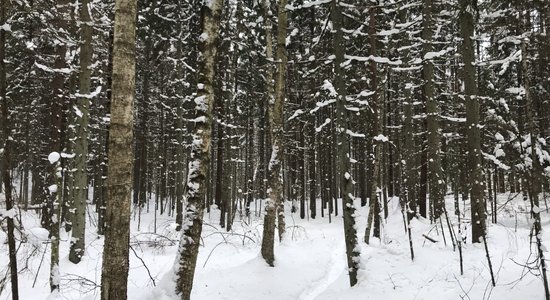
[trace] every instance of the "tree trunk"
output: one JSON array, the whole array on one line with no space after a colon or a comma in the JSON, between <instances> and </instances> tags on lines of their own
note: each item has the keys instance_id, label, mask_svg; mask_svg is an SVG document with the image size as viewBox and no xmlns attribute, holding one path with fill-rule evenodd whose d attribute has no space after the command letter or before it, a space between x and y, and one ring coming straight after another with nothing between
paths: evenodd
<instances>
[{"instance_id":1,"label":"tree trunk","mask_svg":"<svg viewBox=\"0 0 550 300\"><path fill-rule=\"evenodd\" d=\"M0 168L1 178L0 185L4 184L4 192L6 207L8 213L7 222L8 248L10 271L10 277L12 300L19 300L18 277L17 259L16 252L16 243L14 233L14 224L15 210L12 196L11 169L11 153L9 112L8 108L7 89L5 55L6 36L7 34L5 30L0 29L0 104L1 108L0 110L1 118L0 122L2 129L0 133L0 139L1 145L0 155L3 153ZM5 0L0 0L0 24L5 24L9 1Z\"/></svg>"},{"instance_id":2,"label":"tree trunk","mask_svg":"<svg viewBox=\"0 0 550 300\"><path fill-rule=\"evenodd\" d=\"M434 215L430 217L437 219L443 213L444 199L444 178L442 174L439 127L439 109L437 101L435 97L434 68L433 62L430 56L433 50L434 12L434 0L424 0L422 7L423 28L422 33L423 44L422 51L422 55L424 60L422 73L424 82L423 89L423 96L425 101L427 116L427 141L429 198Z\"/></svg>"},{"instance_id":3,"label":"tree trunk","mask_svg":"<svg viewBox=\"0 0 550 300\"><path fill-rule=\"evenodd\" d=\"M285 230L282 182L280 175L282 160L284 154L283 131L283 104L285 96L285 88L286 66L287 61L286 52L287 13L285 8L287 0L279 0L278 5L277 50L276 57L277 69L275 81L275 88L273 91L272 82L272 68L268 66L266 75L268 88L268 119L270 130L270 139L272 146L271 156L268 168L268 198L266 204L261 252L263 257L270 266L274 266L274 244L276 220L278 220L279 239L282 240ZM266 36L266 56L269 61L273 61L271 25L268 0L264 0L263 5L265 22Z\"/></svg>"},{"instance_id":4,"label":"tree trunk","mask_svg":"<svg viewBox=\"0 0 550 300\"><path fill-rule=\"evenodd\" d=\"M109 131L109 145L108 154L109 160L107 184L105 243L104 247L101 284L101 300L122 300L127 299L127 283L129 264L129 251L130 215L133 163L133 126L135 83L135 35L137 4L137 0L115 0L115 11L112 80L111 121Z\"/></svg>"},{"instance_id":5,"label":"tree trunk","mask_svg":"<svg viewBox=\"0 0 550 300\"><path fill-rule=\"evenodd\" d=\"M401 163L401 170L402 178L401 182L403 194L399 194L406 207L407 218L409 222L417 213L416 191L417 173L417 166L415 163L415 156L414 152L415 146L413 133L414 129L413 119L414 113L412 84L406 82L403 92L403 119L402 140L403 138L401 153L402 158ZM410 57L410 53L406 46L410 43L407 39L403 46L404 50L402 55L407 66L409 65ZM400 20L403 24L407 22L406 10L400 10L399 15ZM403 80L406 80L411 74L408 72L403 72ZM404 38L409 34L405 33L403 39Z\"/></svg>"},{"instance_id":6,"label":"tree trunk","mask_svg":"<svg viewBox=\"0 0 550 300\"><path fill-rule=\"evenodd\" d=\"M194 101L196 105L195 112L195 129L191 149L191 154L188 169L186 198L188 202L182 226L182 231L176 263L176 293L184 300L190 299L203 221L204 203L206 192L206 179L210 166L211 138L213 121L212 114L214 99L215 60L217 51L217 43L219 32L220 16L223 5L223 0L213 0L208 3L203 4L201 12L202 22L202 33L199 40L199 54L197 70L198 74L197 96Z\"/></svg>"},{"instance_id":7,"label":"tree trunk","mask_svg":"<svg viewBox=\"0 0 550 300\"><path fill-rule=\"evenodd\" d=\"M72 236L69 260L74 263L79 263L85 250L85 228L88 188L87 164L88 150L88 132L89 104L91 97L91 71L90 66L93 54L92 51L92 30L89 6L89 0L83 0L80 8L81 36L80 59L79 91L78 106L79 114L77 113L78 119L75 149L75 161L74 188L74 213L72 223Z\"/></svg>"},{"instance_id":8,"label":"tree trunk","mask_svg":"<svg viewBox=\"0 0 550 300\"><path fill-rule=\"evenodd\" d=\"M228 191L224 189L224 171L229 172L224 169L224 130L222 122L222 118L224 117L224 101L223 97L217 97L214 101L217 122L213 125L216 129L216 176L215 190L214 194L215 202L220 212L220 218L219 223L222 228L225 227L225 215L227 208L226 201L229 195L222 195ZM222 92L217 94L221 96Z\"/></svg>"},{"instance_id":9,"label":"tree trunk","mask_svg":"<svg viewBox=\"0 0 550 300\"><path fill-rule=\"evenodd\" d=\"M367 217L367 226L365 232L364 239L365 243L369 243L371 229L374 227L374 237L380 237L380 220L379 216L380 210L379 202L380 204L379 194L381 167L383 145L382 141L378 141L377 136L382 135L382 125L383 115L381 114L382 108L382 96L378 88L378 76L377 63L372 60L369 65L371 75L370 84L370 88L373 93L372 97L370 121L371 129L371 139L370 144L372 145L373 153L371 164L372 169L371 178L369 184L370 188L369 213ZM376 38L376 22L375 3L373 2L369 8L369 25L370 55L375 56L377 51Z\"/></svg>"},{"instance_id":10,"label":"tree trunk","mask_svg":"<svg viewBox=\"0 0 550 300\"><path fill-rule=\"evenodd\" d=\"M176 142L177 140L176 149L176 183L175 199L176 203L176 217L177 231L181 230L183 219L184 193L184 173L185 169L184 162L184 123L183 123L185 99L181 94L178 98L176 114ZM183 75L183 64L182 41L177 41L177 53L176 55L178 60L177 67L176 76ZM180 94L184 88L179 79L178 81L177 88L181 89ZM181 1L178 1L178 8L181 13ZM179 33L182 34L181 30Z\"/></svg>"},{"instance_id":11,"label":"tree trunk","mask_svg":"<svg viewBox=\"0 0 550 300\"><path fill-rule=\"evenodd\" d=\"M48 167L47 178L47 185L46 209L47 227L51 244L50 279L50 287L52 292L59 290L60 281L59 268L59 245L60 207L62 195L61 172L61 133L63 126L63 104L65 100L64 90L65 84L65 75L60 71L66 67L66 61L67 45L61 41L55 48L54 76L51 83L52 91L52 96L50 102L50 139L48 159L50 163ZM54 22L57 29L61 29L66 28L67 24L66 20L68 8L68 1L58 1L58 9Z\"/></svg>"},{"instance_id":12,"label":"tree trunk","mask_svg":"<svg viewBox=\"0 0 550 300\"><path fill-rule=\"evenodd\" d=\"M480 117L479 104L477 94L478 90L477 85L475 61L475 51L473 38L475 22L473 14L476 0L460 0L460 31L462 39L461 53L464 66L463 69L464 88L466 109L467 143L469 167L469 179L471 207L472 231L472 243L482 242L482 238L485 233L485 225L486 219L485 214L483 178L481 155L481 142L479 122Z\"/></svg>"},{"instance_id":13,"label":"tree trunk","mask_svg":"<svg viewBox=\"0 0 550 300\"><path fill-rule=\"evenodd\" d=\"M345 50L343 35L343 17L341 3L339 0L332 0L332 21L334 25L333 50L335 55L334 68L334 86L337 93L337 120L338 142L339 176L343 206L344 229L346 249L347 262L349 273L350 286L354 286L357 282L357 272L359 268L359 254L357 240L357 233L355 221L355 211L353 189L353 182L350 162L351 156L349 143L348 126L348 113L345 107L346 103L344 71L341 66L344 60Z\"/></svg>"},{"instance_id":14,"label":"tree trunk","mask_svg":"<svg viewBox=\"0 0 550 300\"><path fill-rule=\"evenodd\" d=\"M99 200L97 204L98 210L98 225L97 231L99 235L103 235L105 232L105 221L106 211L107 195L108 191L107 187L108 165L109 156L108 158L109 144L109 130L110 126L107 122L107 130L102 131L100 142L102 144L100 157L101 171L100 179L101 190L99 195ZM109 50L107 70L106 88L104 110L103 112L105 116L110 115L110 109L112 96L113 66L114 35L114 28L111 26L109 33Z\"/></svg>"},{"instance_id":15,"label":"tree trunk","mask_svg":"<svg viewBox=\"0 0 550 300\"><path fill-rule=\"evenodd\" d=\"M309 187L309 202L310 215L312 219L315 219L317 214L316 196L317 194L316 176L318 171L316 168L316 161L317 143L317 139L315 135L315 125L316 115L311 115L308 120L309 124L308 129L309 133L308 156L308 162L309 164L308 169L309 177L308 175Z\"/></svg>"},{"instance_id":16,"label":"tree trunk","mask_svg":"<svg viewBox=\"0 0 550 300\"><path fill-rule=\"evenodd\" d=\"M270 174L270 183L271 193L269 197L277 206L277 223L279 239L282 242L286 230L286 226L284 212L284 200L282 193L278 193L278 185L282 187L283 182L277 175L281 167L281 160L284 156L284 128L283 120L284 116L283 111L284 103L286 95L285 90L286 83L287 57L286 45L288 21L287 11L286 10L287 0L279 0L278 5L277 41L276 54L276 61L277 65L275 83L275 101L270 107L269 123L271 127L270 136L272 151L270 163L272 167Z\"/></svg>"}]
</instances>

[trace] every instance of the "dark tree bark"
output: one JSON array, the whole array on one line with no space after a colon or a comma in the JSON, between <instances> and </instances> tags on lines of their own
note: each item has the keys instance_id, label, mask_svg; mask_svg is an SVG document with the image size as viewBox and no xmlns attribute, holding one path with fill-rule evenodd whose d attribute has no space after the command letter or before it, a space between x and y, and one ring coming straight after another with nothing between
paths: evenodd
<instances>
[{"instance_id":1,"label":"dark tree bark","mask_svg":"<svg viewBox=\"0 0 550 300\"><path fill-rule=\"evenodd\" d=\"M350 160L351 156L349 143L348 126L348 114L345 107L346 103L344 73L341 66L344 60L345 50L342 27L343 27L343 18L341 2L338 0L332 0L332 21L334 25L333 50L335 55L334 66L334 86L337 93L337 120L338 140L339 176L343 206L344 229L346 249L347 262L349 273L350 286L357 284L357 272L359 268L359 254L357 240L357 233L355 221L355 211L352 181Z\"/></svg>"},{"instance_id":2,"label":"dark tree bark","mask_svg":"<svg viewBox=\"0 0 550 300\"><path fill-rule=\"evenodd\" d=\"M216 134L216 177L214 197L216 204L220 210L220 221L219 223L222 228L225 227L225 215L227 208L226 202L228 198L227 190L224 190L224 170L224 161L224 129L221 123L224 116L224 99L221 97L216 97L214 105L215 105L216 117L217 121L214 125Z\"/></svg>"},{"instance_id":3,"label":"dark tree bark","mask_svg":"<svg viewBox=\"0 0 550 300\"><path fill-rule=\"evenodd\" d=\"M18 272L16 250L16 243L14 233L15 223L14 225L15 211L12 193L11 170L11 144L9 114L7 94L6 67L5 58L6 38L7 32L0 28L0 103L1 109L0 109L2 129L0 133L0 154L2 157L0 168L1 178L0 185L4 185L4 191L6 207L8 214L7 219L8 251L10 271L10 279L12 300L19 300ZM0 0L0 24L5 24L7 19L7 13L9 1L5 0Z\"/></svg>"},{"instance_id":4,"label":"dark tree bark","mask_svg":"<svg viewBox=\"0 0 550 300\"><path fill-rule=\"evenodd\" d=\"M443 213L445 186L445 179L442 172L441 165L441 150L439 128L439 106L435 97L434 68L433 62L431 56L433 50L433 38L435 14L434 8L435 4L433 0L424 0L422 7L422 19L423 23L422 38L424 42L422 47L423 63L423 67L422 74L424 82L423 87L423 95L426 107L427 119L427 153L429 200L433 209L433 219L437 219Z\"/></svg>"},{"instance_id":5,"label":"dark tree bark","mask_svg":"<svg viewBox=\"0 0 550 300\"><path fill-rule=\"evenodd\" d=\"M271 67L267 70L268 98L269 137L272 145L271 156L268 168L268 199L266 205L266 212L264 220L264 225L261 252L262 256L270 266L274 266L275 257L274 254L274 244L276 221L278 226L279 238L282 241L285 231L283 194L283 185L280 175L284 153L283 133L283 104L285 97L285 85L287 57L286 56L287 17L286 6L287 0L279 0L278 5L277 50L275 58L277 64L274 91L271 85ZM272 48L271 27L271 22L267 16L266 21L267 60L273 59ZM264 10L268 15L268 1L264 0Z\"/></svg>"},{"instance_id":6,"label":"dark tree bark","mask_svg":"<svg viewBox=\"0 0 550 300\"><path fill-rule=\"evenodd\" d=\"M206 179L209 169L211 147L213 118L212 113L215 94L214 90L215 64L220 17L223 5L223 0L212 0L208 5L204 3L201 10L201 19L202 33L199 42L199 54L197 70L198 76L197 96L194 101L196 105L195 110L195 126L188 169L186 198L188 202L182 225L182 231L176 263L176 292L182 300L190 300L203 222L204 204L206 193Z\"/></svg>"},{"instance_id":7,"label":"dark tree bark","mask_svg":"<svg viewBox=\"0 0 550 300\"><path fill-rule=\"evenodd\" d=\"M50 269L50 288L52 292L58 291L60 283L59 268L59 245L60 211L62 200L62 175L61 158L62 132L64 116L63 106L66 99L66 95L64 90L66 76L62 71L67 65L66 60L67 46L65 41L59 41L55 48L54 74L51 82L52 94L50 100L50 129L49 152L46 158L50 161L47 169L46 190L46 203L44 206L44 211L46 222L45 226L49 231L49 237L51 242ZM56 15L54 21L54 26L59 31L67 27L67 23L68 1L63 0L58 2Z\"/></svg>"},{"instance_id":8,"label":"dark tree bark","mask_svg":"<svg viewBox=\"0 0 550 300\"><path fill-rule=\"evenodd\" d=\"M538 154L535 150L540 147L538 127L536 123L536 113L534 110L531 87L529 67L529 57L527 45L527 41L523 41L521 45L522 56L521 57L521 71L525 93L526 134L529 135L531 142L531 157L532 165L530 170L528 170L528 179L527 188L531 204L531 214L534 219L533 230L534 228L533 236L536 242L543 282L546 300L550 300L550 291L548 283L546 259L545 258L545 248L542 242L542 228L540 212L541 210L539 196L541 192L541 184L542 168ZM529 15L525 18L529 23ZM524 27L529 28L529 26Z\"/></svg>"},{"instance_id":9,"label":"dark tree bark","mask_svg":"<svg viewBox=\"0 0 550 300\"><path fill-rule=\"evenodd\" d=\"M479 103L477 95L478 93L475 62L475 45L472 39L474 35L474 26L475 22L473 13L475 0L460 0L460 31L462 39L461 51L462 59L464 64L463 71L463 75L466 109L467 143L469 167L469 180L471 205L472 231L472 243L482 242L482 238L485 233L485 224L486 220L484 198L484 182L482 169L481 152L480 118Z\"/></svg>"}]
</instances>

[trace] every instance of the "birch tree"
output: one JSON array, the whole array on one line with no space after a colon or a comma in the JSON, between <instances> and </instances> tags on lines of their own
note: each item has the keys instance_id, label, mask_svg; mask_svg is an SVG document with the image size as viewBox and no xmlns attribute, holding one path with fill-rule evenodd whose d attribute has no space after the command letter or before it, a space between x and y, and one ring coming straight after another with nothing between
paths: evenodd
<instances>
[{"instance_id":1,"label":"birch tree","mask_svg":"<svg viewBox=\"0 0 550 300\"><path fill-rule=\"evenodd\" d=\"M116 0L115 5L114 39L113 48L111 120L109 131L107 192L105 223L105 241L103 257L101 284L101 300L122 300L127 299L127 283L129 264L129 251L130 215L133 161L133 126L135 82L135 37L137 0Z\"/></svg>"}]
</instances>

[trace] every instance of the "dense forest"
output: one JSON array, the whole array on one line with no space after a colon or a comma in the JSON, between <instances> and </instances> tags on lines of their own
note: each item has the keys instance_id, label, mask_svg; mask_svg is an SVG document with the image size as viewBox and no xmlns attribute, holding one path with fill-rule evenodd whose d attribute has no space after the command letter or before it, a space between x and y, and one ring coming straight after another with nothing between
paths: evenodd
<instances>
[{"instance_id":1,"label":"dense forest","mask_svg":"<svg viewBox=\"0 0 550 300\"><path fill-rule=\"evenodd\" d=\"M26 287L35 286L41 267L48 269L49 299L82 299L86 293L103 300L140 299L129 294L130 257L137 256L153 280L167 274L160 289L171 290L164 299L233 299L195 295L197 261L210 235L240 239L260 255L266 269L279 267L279 249L296 240L296 231L316 230L326 223L338 227L348 287L360 286L368 294L366 275L379 272L371 264L385 254L372 255L371 248L395 245L387 235L403 236L403 256L414 264L430 264L422 258L423 243L438 245L458 259L456 276L468 274L468 255L473 255L486 267L483 279L498 287L500 268L507 268L493 252L503 229L525 237L519 248L530 252L522 261L511 260L528 271L507 271L520 281L529 273L536 278L536 297L550 299L547 276L547 239L542 233L549 223L550 153L550 0L175 0L0 0L0 222L0 299L40 299ZM152 276L136 245L146 243L135 236L147 232L150 244L171 249L172 269ZM102 240L97 260L85 260L93 239ZM67 264L71 270L92 267L94 274L68 278ZM63 290L75 282L90 289L75 296ZM206 258L225 255L213 245ZM453 298L470 298L462 285ZM38 243L31 243L30 231L42 237ZM275 278L265 277L262 283L274 286ZM160 232L170 226L172 236ZM242 230L254 227L255 235Z\"/></svg>"}]
</instances>

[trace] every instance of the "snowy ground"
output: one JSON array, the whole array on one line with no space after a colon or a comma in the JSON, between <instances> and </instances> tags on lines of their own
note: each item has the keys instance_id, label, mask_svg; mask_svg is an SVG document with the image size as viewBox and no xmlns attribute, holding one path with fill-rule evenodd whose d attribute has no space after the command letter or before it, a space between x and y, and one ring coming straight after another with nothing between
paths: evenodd
<instances>
[{"instance_id":1,"label":"snowy ground","mask_svg":"<svg viewBox=\"0 0 550 300\"><path fill-rule=\"evenodd\" d=\"M483 245L464 244L464 275L460 275L458 250L454 252L445 223L446 246L440 229L426 220L412 220L415 257L411 262L408 240L403 228L403 220L396 198L390 204L390 216L384 225L382 241L371 239L371 245L361 244L361 267L358 285L350 289L346 269L342 217L333 217L331 224L326 217L313 220L301 220L298 215L287 214L287 238L282 244L276 244L276 266L272 268L267 266L259 255L262 226L262 218L256 218L249 224L236 220L233 231L228 233L216 225L219 215L217 210L206 216L197 268L192 295L192 299L260 299L264 300L299 299L391 299L473 299L544 299L544 291L539 271L525 266L526 262L536 263L535 249L530 249L528 209L519 196L501 195L499 199L499 224L489 224L489 249L497 281L496 287L492 288ZM156 235L154 214L143 212L139 231L137 217L132 223L132 249L130 253L129 300L172 300L170 287L170 271L174 262L178 234L174 231L173 220L167 216L158 217ZM19 262L21 299L46 299L49 295L49 246L41 241L48 236L39 226L38 217L29 213L23 213L23 224L29 241L21 245L18 254ZM99 299L100 274L103 239L90 230L87 236L87 251L82 263L75 265L68 261L69 235L62 234L61 258L62 287L60 299ZM6 275L8 259L4 232L0 232L0 279ZM362 207L357 214L360 241L362 241L368 210ZM11 299L8 283L0 294L0 300ZM450 217L457 231L456 221L452 207L452 199L448 199ZM550 226L548 215L543 212L543 227ZM425 234L439 241L435 243L427 241L421 234ZM96 223L93 219L89 221L93 230Z\"/></svg>"}]
</instances>

